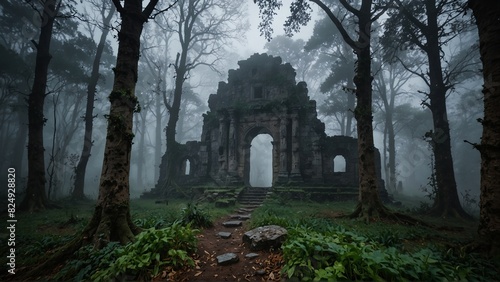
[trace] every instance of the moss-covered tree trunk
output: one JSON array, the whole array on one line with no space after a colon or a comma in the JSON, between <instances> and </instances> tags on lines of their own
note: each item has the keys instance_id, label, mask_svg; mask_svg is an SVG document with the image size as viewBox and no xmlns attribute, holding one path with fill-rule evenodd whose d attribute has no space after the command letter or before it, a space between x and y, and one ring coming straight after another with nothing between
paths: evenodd
<instances>
[{"instance_id":1,"label":"moss-covered tree trunk","mask_svg":"<svg viewBox=\"0 0 500 282\"><path fill-rule=\"evenodd\" d=\"M41 23L44 23L41 27L38 43L35 44L37 52L35 64L35 71L33 85L28 101L28 175L26 195L20 205L21 209L32 212L36 210L42 210L46 208L47 202L47 198L45 190L45 185L46 181L45 172L43 132L43 128L45 123L44 112L44 104L46 93L48 71L48 67L51 59L50 50L54 21L62 2L63 1L59 1L56 6L56 2L47 0L43 2L43 9L41 13Z\"/></svg>"},{"instance_id":2,"label":"moss-covered tree trunk","mask_svg":"<svg viewBox=\"0 0 500 282\"><path fill-rule=\"evenodd\" d=\"M103 18L103 25L104 27L96 50L96 54L94 58L91 75L87 89L87 99L86 110L84 118L85 122L85 128L83 148L75 173L75 177L74 188L72 194L72 198L77 199L81 199L85 198L84 191L84 184L87 164L91 154L93 125L93 114L95 95L97 85L99 78L100 61L103 53L106 41L106 38L109 32L109 28L106 28L110 23L115 11L114 5L111 8L107 16Z\"/></svg>"},{"instance_id":3,"label":"moss-covered tree trunk","mask_svg":"<svg viewBox=\"0 0 500 282\"><path fill-rule=\"evenodd\" d=\"M357 122L358 142L358 164L360 185L359 190L359 202L355 212L350 216L362 218L368 222L372 216L386 215L387 211L380 201L377 183L378 183L375 162L375 150L373 137L372 92L371 55L370 51L371 27L371 12L372 0L363 0L362 5L359 11L358 21L359 35L356 51L357 57L357 63L354 81L356 88L356 97L357 103L354 113Z\"/></svg>"},{"instance_id":4,"label":"moss-covered tree trunk","mask_svg":"<svg viewBox=\"0 0 500 282\"><path fill-rule=\"evenodd\" d=\"M478 231L481 240L489 245L490 254L498 257L500 252L500 144L500 54L498 51L500 47L500 38L498 35L500 31L500 2L496 1L473 0L469 0L469 5L472 9L477 23L480 41L480 53L483 66L484 88L483 87L484 101L484 117L482 121L483 129L483 134L479 148L481 155L481 187L480 210L480 220Z\"/></svg>"},{"instance_id":5,"label":"moss-covered tree trunk","mask_svg":"<svg viewBox=\"0 0 500 282\"><path fill-rule=\"evenodd\" d=\"M133 115L138 106L137 98L135 94L135 87L138 77L138 64L140 49L140 38L144 25L156 4L159 0L152 0L144 10L142 10L142 0L126 0L122 6L119 0L112 0L121 17L121 26L118 35L119 43L113 88L109 98L111 104L109 116L107 114L108 124L103 164L100 182L98 201L92 219L84 231L85 237L93 239L94 243L98 246L109 241L118 241L122 243L126 243L133 240L134 236L140 231L132 222L130 214L129 179L131 150L133 135L132 131L133 121Z\"/></svg>"}]
</instances>

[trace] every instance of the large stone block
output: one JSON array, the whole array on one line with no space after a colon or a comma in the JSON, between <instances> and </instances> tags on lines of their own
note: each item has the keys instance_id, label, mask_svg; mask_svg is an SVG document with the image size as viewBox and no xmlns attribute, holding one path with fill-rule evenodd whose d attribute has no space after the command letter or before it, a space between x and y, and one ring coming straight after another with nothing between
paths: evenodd
<instances>
[{"instance_id":1,"label":"large stone block","mask_svg":"<svg viewBox=\"0 0 500 282\"><path fill-rule=\"evenodd\" d=\"M254 251L280 247L286 238L287 234L287 230L281 226L273 225L268 225L256 228L244 233L243 238L243 242L249 245L250 249Z\"/></svg>"}]
</instances>

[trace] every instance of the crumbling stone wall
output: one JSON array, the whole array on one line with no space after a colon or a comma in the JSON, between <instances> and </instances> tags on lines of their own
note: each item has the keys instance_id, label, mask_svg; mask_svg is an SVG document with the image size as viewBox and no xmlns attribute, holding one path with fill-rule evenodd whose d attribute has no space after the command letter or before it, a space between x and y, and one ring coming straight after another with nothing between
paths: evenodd
<instances>
[{"instance_id":1,"label":"crumbling stone wall","mask_svg":"<svg viewBox=\"0 0 500 282\"><path fill-rule=\"evenodd\" d=\"M326 137L324 124L317 118L316 102L309 98L306 82L295 83L296 72L290 64L283 64L280 57L275 57L264 54L254 54L249 59L238 62L239 68L228 72L228 81L219 83L217 93L209 96L209 111L205 114L201 142L187 142L179 154L179 184L201 183L209 180L221 185L249 185L250 151L252 139L261 134L268 134L272 137L273 185L291 184L301 186L357 187L359 181L357 165L357 140L351 137L341 136ZM346 172L334 172L332 162L336 155L344 156L346 163ZM183 163L187 158L191 162L191 171L189 175L183 175ZM377 167L380 176L380 162Z\"/></svg>"}]
</instances>

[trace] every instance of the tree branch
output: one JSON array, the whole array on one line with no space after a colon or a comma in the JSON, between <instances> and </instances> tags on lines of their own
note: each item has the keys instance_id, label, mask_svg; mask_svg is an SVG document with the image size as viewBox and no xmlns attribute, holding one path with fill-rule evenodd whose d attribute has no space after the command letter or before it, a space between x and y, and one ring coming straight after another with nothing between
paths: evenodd
<instances>
[{"instance_id":1,"label":"tree branch","mask_svg":"<svg viewBox=\"0 0 500 282\"><path fill-rule=\"evenodd\" d=\"M358 17L360 16L360 11L356 9L345 0L339 0L339 1L347 10L353 14Z\"/></svg>"},{"instance_id":2,"label":"tree branch","mask_svg":"<svg viewBox=\"0 0 500 282\"><path fill-rule=\"evenodd\" d=\"M166 8L158 11L151 15L152 12L149 13L150 16L147 17L150 19L154 19L159 15L171 9L178 1L179 0L176 0ZM145 11L146 13L147 6L143 13L143 15L146 15ZM157 0L155 1L159 2ZM151 2L150 3L151 5Z\"/></svg>"},{"instance_id":3,"label":"tree branch","mask_svg":"<svg viewBox=\"0 0 500 282\"><path fill-rule=\"evenodd\" d=\"M159 0L151 0L142 12L143 17L147 20L155 8Z\"/></svg>"},{"instance_id":4,"label":"tree branch","mask_svg":"<svg viewBox=\"0 0 500 282\"><path fill-rule=\"evenodd\" d=\"M120 0L112 0L112 1L115 6L117 11L121 14L122 13L126 11L124 9L120 2Z\"/></svg>"},{"instance_id":5,"label":"tree branch","mask_svg":"<svg viewBox=\"0 0 500 282\"><path fill-rule=\"evenodd\" d=\"M425 35L423 36L427 36L427 26L421 22L416 18L414 16L402 3L400 0L392 0L396 2L398 6L400 11L403 12L406 17L408 17L408 19Z\"/></svg>"},{"instance_id":6,"label":"tree branch","mask_svg":"<svg viewBox=\"0 0 500 282\"><path fill-rule=\"evenodd\" d=\"M357 46L356 41L355 41L351 38L346 30L342 24L329 8L329 7L325 5L322 1L318 0L309 0L312 2L317 4L320 8L326 12L328 16L332 21L335 25L342 36L345 42L352 48L356 50Z\"/></svg>"}]
</instances>

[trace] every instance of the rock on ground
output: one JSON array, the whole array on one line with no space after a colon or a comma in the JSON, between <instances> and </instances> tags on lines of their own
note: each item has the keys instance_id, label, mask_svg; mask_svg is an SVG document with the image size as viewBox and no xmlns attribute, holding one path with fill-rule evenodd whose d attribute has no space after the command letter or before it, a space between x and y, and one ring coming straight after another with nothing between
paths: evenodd
<instances>
[{"instance_id":1,"label":"rock on ground","mask_svg":"<svg viewBox=\"0 0 500 282\"><path fill-rule=\"evenodd\" d=\"M220 265L227 265L235 263L239 261L237 254L233 253L225 253L225 254L217 256L217 263Z\"/></svg>"},{"instance_id":2,"label":"rock on ground","mask_svg":"<svg viewBox=\"0 0 500 282\"><path fill-rule=\"evenodd\" d=\"M287 234L287 230L281 226L273 225L269 225L256 228L244 233L243 238L243 242L249 245L250 249L254 251L258 250L262 250L272 248L279 248L286 238Z\"/></svg>"}]
</instances>

